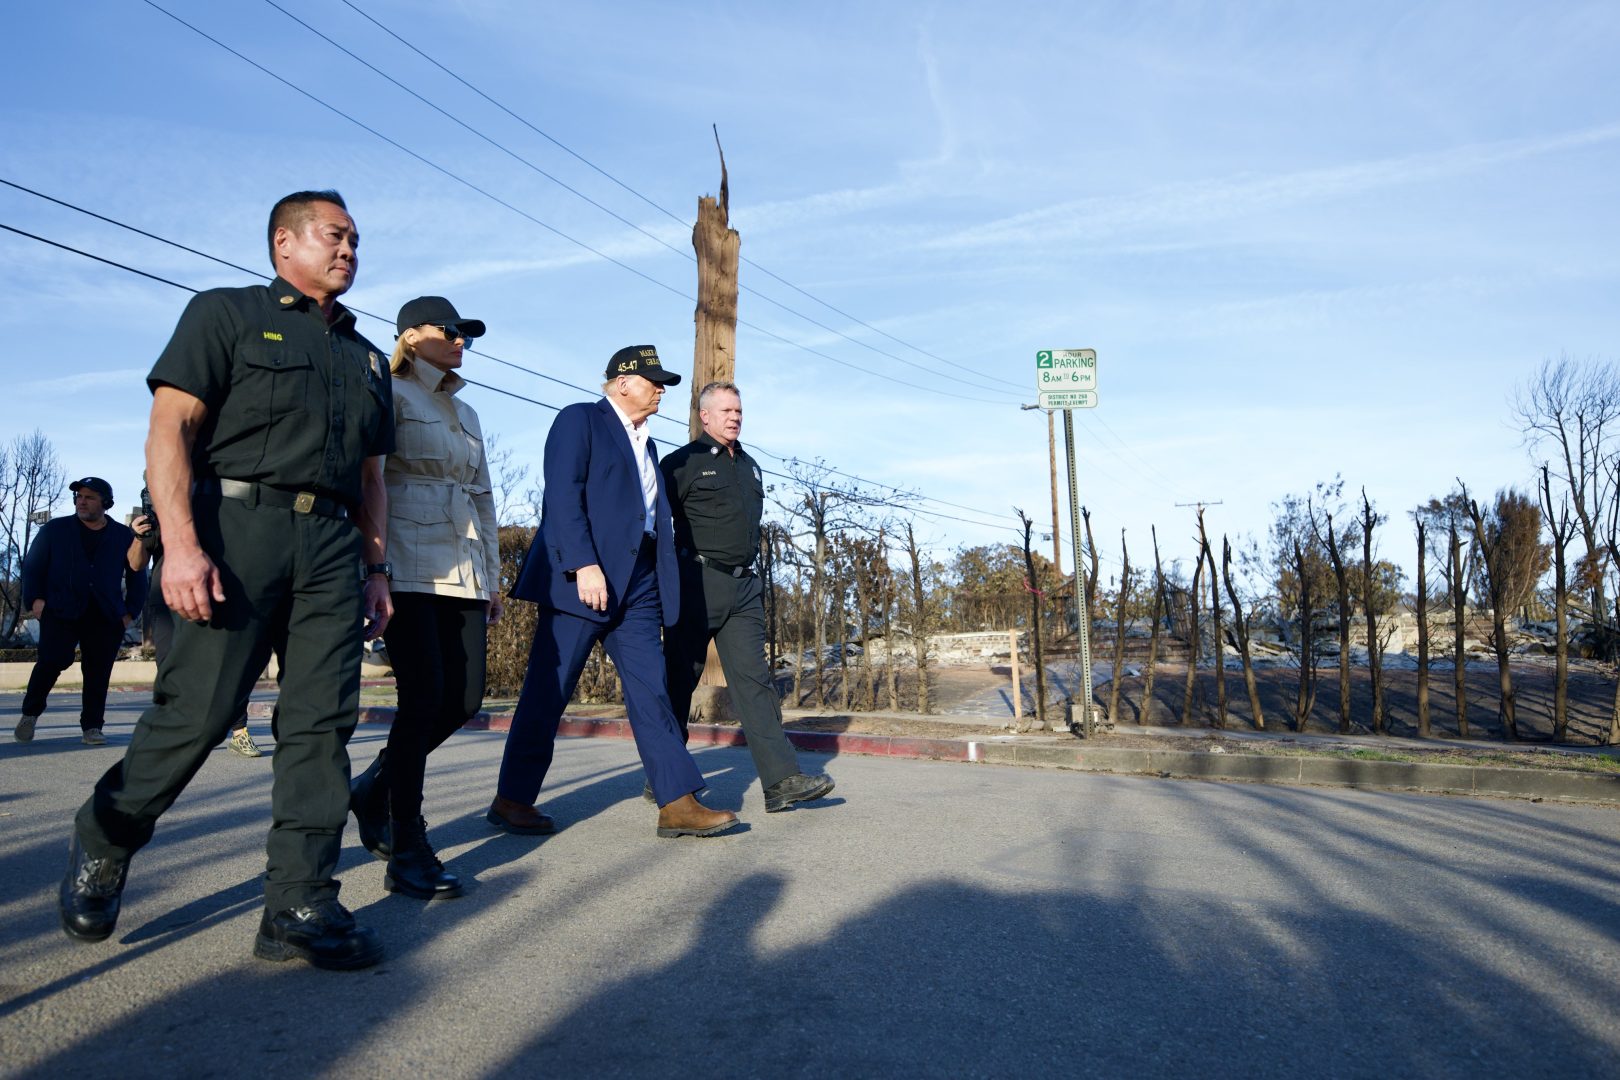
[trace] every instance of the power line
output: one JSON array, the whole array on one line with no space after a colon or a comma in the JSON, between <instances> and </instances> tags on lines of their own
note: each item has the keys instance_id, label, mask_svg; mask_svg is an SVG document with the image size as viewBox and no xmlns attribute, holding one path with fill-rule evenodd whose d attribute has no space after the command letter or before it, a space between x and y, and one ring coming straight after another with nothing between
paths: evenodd
<instances>
[{"instance_id":1,"label":"power line","mask_svg":"<svg viewBox=\"0 0 1620 1080\"><path fill-rule=\"evenodd\" d=\"M696 298L566 233L458 174L436 163L261 64L164 8L153 0L142 0L149 6L285 86L386 143L420 163L539 226L551 233L663 290L695 304ZM1000 404L985 399L943 390L935 386L917 385L861 366L809 347L761 326L739 319L738 324L810 354L870 376L938 395L987 404Z\"/></svg>"},{"instance_id":2,"label":"power line","mask_svg":"<svg viewBox=\"0 0 1620 1080\"><path fill-rule=\"evenodd\" d=\"M262 280L263 275L139 228L1 178L1 183L167 245L242 271ZM199 289L0 222L2 229L107 265L195 294ZM474 354L497 363L590 395L597 391L560 380L519 364L482 352ZM467 379L471 385L559 412L559 406L490 384ZM951 516L912 505L909 510L932 518L955 521L990 528L1013 528L996 522L986 522ZM913 494L905 489L824 466L827 471L868 486L906 494ZM915 494L919 500L994 517L992 512ZM357 307L349 307L351 312L391 325L394 321ZM792 475L771 470L762 470L781 479L796 482ZM749 443L771 457L784 461L799 460L767 451ZM667 422L687 426L681 420L656 414Z\"/></svg>"},{"instance_id":3,"label":"power line","mask_svg":"<svg viewBox=\"0 0 1620 1080\"><path fill-rule=\"evenodd\" d=\"M341 0L344 4L429 64L582 164L689 230L691 223L583 156L449 68L445 67L428 54L349 0ZM981 372L941 356L880 329L820 298L745 256L740 256L742 262L818 304L862 327L931 359L985 379ZM773 299L745 285L739 285L745 291L791 311ZM864 347L871 348L869 344L841 335ZM681 254L690 259L696 259L684 249ZM1009 380L994 380L1013 386ZM892 355L874 349L884 356Z\"/></svg>"},{"instance_id":4,"label":"power line","mask_svg":"<svg viewBox=\"0 0 1620 1080\"><path fill-rule=\"evenodd\" d=\"M266 276L257 271L57 197L36 190L0 176L1 184L130 232L260 279ZM466 351L503 366L588 395L597 394L597 388L578 385L484 351L468 347ZM11 231L176 287L197 290L135 268L12 228ZM898 494L912 494L908 489L867 479L824 464L819 466L831 474ZM995 512L918 494L918 497L932 503L994 518L1001 517ZM794 456L774 452L750 440L749 445L770 457L785 462L801 460ZM350 310L391 326L393 320L351 305ZM474 384L554 409L558 407L484 384ZM1116 483L1121 479L1097 463L1091 463L1090 468ZM672 416L656 414L658 419L685 427L686 423ZM957 521L989 527L1004 526L954 517ZM789 474L772 473L784 479L793 480Z\"/></svg>"},{"instance_id":5,"label":"power line","mask_svg":"<svg viewBox=\"0 0 1620 1080\"><path fill-rule=\"evenodd\" d=\"M267 4L379 77L527 168L657 244L695 264L696 258L693 253L670 243L582 192L413 89L288 10L274 0L263 0ZM895 361L937 375L932 368L879 349L753 289L739 283L741 289L822 330ZM997 386L980 385L974 388L1003 393L1011 393ZM954 376L944 376L954 381L970 385Z\"/></svg>"}]
</instances>

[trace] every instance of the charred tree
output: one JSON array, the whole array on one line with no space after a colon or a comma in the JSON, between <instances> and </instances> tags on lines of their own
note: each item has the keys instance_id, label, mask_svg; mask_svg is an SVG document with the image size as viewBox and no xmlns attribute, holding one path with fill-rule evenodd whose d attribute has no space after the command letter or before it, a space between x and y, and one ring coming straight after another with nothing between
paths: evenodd
<instances>
[{"instance_id":1,"label":"charred tree","mask_svg":"<svg viewBox=\"0 0 1620 1080\"><path fill-rule=\"evenodd\" d=\"M1150 527L1154 552L1154 577L1152 613L1148 653L1144 669L1144 679L1141 703L1138 713L1138 724L1147 724L1153 703L1153 695L1161 627L1167 613L1165 581L1159 549L1156 538L1156 527Z\"/></svg>"},{"instance_id":2,"label":"charred tree","mask_svg":"<svg viewBox=\"0 0 1620 1080\"><path fill-rule=\"evenodd\" d=\"M1187 598L1189 613L1188 633L1189 655L1180 723L1185 727L1191 724L1198 698L1197 671L1200 654L1199 598L1204 562L1201 554L1195 561L1196 565L1192 583Z\"/></svg>"},{"instance_id":3,"label":"charred tree","mask_svg":"<svg viewBox=\"0 0 1620 1080\"><path fill-rule=\"evenodd\" d=\"M1304 732L1315 703L1317 692L1317 680L1314 623L1316 598L1312 585L1311 567L1303 546L1297 536L1292 543L1293 558L1299 581L1299 603L1301 627L1300 668L1295 710L1295 731Z\"/></svg>"},{"instance_id":4,"label":"charred tree","mask_svg":"<svg viewBox=\"0 0 1620 1080\"><path fill-rule=\"evenodd\" d=\"M1346 735L1352 730L1350 651L1350 628L1351 606L1347 567L1341 554L1332 515L1326 516L1327 527L1325 538L1333 571L1337 593L1338 615L1339 666L1339 732Z\"/></svg>"},{"instance_id":5,"label":"charred tree","mask_svg":"<svg viewBox=\"0 0 1620 1080\"><path fill-rule=\"evenodd\" d=\"M1426 574L1426 526L1421 516L1416 516L1417 554L1415 599L1416 607L1418 662L1416 687L1417 737L1427 739L1432 735L1430 710L1429 669L1428 581Z\"/></svg>"},{"instance_id":6,"label":"charred tree","mask_svg":"<svg viewBox=\"0 0 1620 1080\"><path fill-rule=\"evenodd\" d=\"M1036 683L1034 727L1046 729L1046 698L1042 635L1042 593L1031 547L1033 522L1022 510L1015 509L1023 529L1022 546L1030 604L1030 631ZM1029 730L1030 722L1026 719L1020 730Z\"/></svg>"},{"instance_id":7,"label":"charred tree","mask_svg":"<svg viewBox=\"0 0 1620 1080\"><path fill-rule=\"evenodd\" d=\"M1362 519L1363 561L1362 565L1363 593L1362 599L1366 620L1369 675L1372 698L1372 727L1375 734L1384 734L1386 725L1382 668L1382 643L1378 636L1377 585L1373 555L1373 531L1383 520L1373 509L1363 486L1362 490L1363 508Z\"/></svg>"},{"instance_id":8,"label":"charred tree","mask_svg":"<svg viewBox=\"0 0 1620 1080\"><path fill-rule=\"evenodd\" d=\"M1127 619L1132 590L1131 583L1131 571L1125 529L1121 529L1122 567L1116 606L1115 644L1107 714L1111 723L1119 723L1120 686L1123 675Z\"/></svg>"},{"instance_id":9,"label":"charred tree","mask_svg":"<svg viewBox=\"0 0 1620 1080\"><path fill-rule=\"evenodd\" d=\"M1231 573L1232 555L1229 540L1223 535L1222 577L1233 611L1233 626L1238 645L1246 689L1257 730L1265 730L1265 718L1260 699L1251 657L1250 642L1245 613Z\"/></svg>"},{"instance_id":10,"label":"charred tree","mask_svg":"<svg viewBox=\"0 0 1620 1080\"><path fill-rule=\"evenodd\" d=\"M1214 725L1217 729L1224 729L1227 721L1227 699L1224 663L1224 645L1220 583L1205 529L1203 510L1201 506L1197 513L1200 553L1199 557L1208 567L1210 576L1212 633L1212 647L1215 671L1216 705L1216 715Z\"/></svg>"},{"instance_id":11,"label":"charred tree","mask_svg":"<svg viewBox=\"0 0 1620 1080\"><path fill-rule=\"evenodd\" d=\"M1566 563L1566 549L1575 532L1571 518L1568 496L1564 495L1556 505L1553 498L1548 466L1544 464L1541 470L1541 512L1553 539L1552 550L1554 577L1555 641L1555 673L1553 742L1564 742L1567 736L1568 720L1568 577Z\"/></svg>"}]
</instances>

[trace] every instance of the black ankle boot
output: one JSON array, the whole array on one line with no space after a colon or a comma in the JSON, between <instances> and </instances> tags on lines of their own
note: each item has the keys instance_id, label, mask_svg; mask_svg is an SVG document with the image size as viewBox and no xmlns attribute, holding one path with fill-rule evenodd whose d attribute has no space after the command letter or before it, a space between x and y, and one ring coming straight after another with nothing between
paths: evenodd
<instances>
[{"instance_id":1,"label":"black ankle boot","mask_svg":"<svg viewBox=\"0 0 1620 1080\"><path fill-rule=\"evenodd\" d=\"M392 825L393 851L385 871L384 885L386 889L418 899L428 900L462 896L463 889L457 877L445 870L427 841L425 820L418 818L413 821L393 820Z\"/></svg>"},{"instance_id":2,"label":"black ankle boot","mask_svg":"<svg viewBox=\"0 0 1620 1080\"><path fill-rule=\"evenodd\" d=\"M366 770L352 780L350 786L350 808L357 821L359 839L363 847L380 861L390 859L392 849L388 804L388 792L384 769L386 750L383 750Z\"/></svg>"}]
</instances>

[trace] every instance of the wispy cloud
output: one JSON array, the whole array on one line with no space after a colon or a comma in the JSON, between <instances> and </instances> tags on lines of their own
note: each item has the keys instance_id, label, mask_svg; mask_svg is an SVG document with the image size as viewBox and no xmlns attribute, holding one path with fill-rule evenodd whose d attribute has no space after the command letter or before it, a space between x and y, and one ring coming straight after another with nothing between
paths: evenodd
<instances>
[{"instance_id":1,"label":"wispy cloud","mask_svg":"<svg viewBox=\"0 0 1620 1080\"><path fill-rule=\"evenodd\" d=\"M13 385L13 392L21 394L67 394L87 390L101 390L120 382L134 381L143 383L149 369L144 367L84 372L50 379L26 381Z\"/></svg>"},{"instance_id":2,"label":"wispy cloud","mask_svg":"<svg viewBox=\"0 0 1620 1080\"><path fill-rule=\"evenodd\" d=\"M1132 195L1073 200L951 233L923 244L928 249L964 249L1052 243L1084 237L1095 239L1126 233L1239 218L1264 211L1316 203L1479 171L1492 166L1620 139L1620 122L1551 136L1473 144L1441 151L1268 176L1241 175L1200 182L1160 186Z\"/></svg>"}]
</instances>

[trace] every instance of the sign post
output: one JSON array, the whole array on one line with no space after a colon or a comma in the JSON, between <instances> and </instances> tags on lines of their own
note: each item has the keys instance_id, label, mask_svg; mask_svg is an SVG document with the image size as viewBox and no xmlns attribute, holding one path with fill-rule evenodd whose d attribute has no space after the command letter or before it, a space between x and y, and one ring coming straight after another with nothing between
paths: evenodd
<instances>
[{"instance_id":1,"label":"sign post","mask_svg":"<svg viewBox=\"0 0 1620 1080\"><path fill-rule=\"evenodd\" d=\"M1073 408L1096 408L1097 358L1093 349L1038 350L1036 358L1038 403L1042 409L1063 411L1071 519L1070 533L1073 556L1073 577L1077 617L1077 636L1082 678L1082 696L1079 734L1088 735L1092 732L1092 671L1089 634L1089 615L1085 592L1085 576L1081 565L1080 542L1081 517L1078 496L1077 469L1072 416Z\"/></svg>"}]
</instances>

